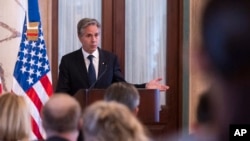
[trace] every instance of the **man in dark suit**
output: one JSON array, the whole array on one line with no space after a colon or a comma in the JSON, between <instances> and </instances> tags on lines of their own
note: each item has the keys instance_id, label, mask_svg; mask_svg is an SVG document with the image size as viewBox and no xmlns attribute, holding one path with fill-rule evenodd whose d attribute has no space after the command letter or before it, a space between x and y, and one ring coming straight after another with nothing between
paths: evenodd
<instances>
[{"instance_id":1,"label":"man in dark suit","mask_svg":"<svg viewBox=\"0 0 250 141\"><path fill-rule=\"evenodd\" d=\"M59 67L59 76L57 85L56 92L65 92L71 94L69 95L73 95L80 89L87 89L91 87L94 88L106 88L115 82L125 82L125 80L121 73L121 72L117 56L109 52L99 48L98 46L100 38L100 26L99 22L95 19L84 18L79 21L77 27L78 35L79 39L82 44L82 48L66 55L62 57L61 63ZM159 90L165 91L170 87L160 84L161 78L156 79L152 80L147 83L135 85L138 88L161 89Z\"/></svg>"}]
</instances>

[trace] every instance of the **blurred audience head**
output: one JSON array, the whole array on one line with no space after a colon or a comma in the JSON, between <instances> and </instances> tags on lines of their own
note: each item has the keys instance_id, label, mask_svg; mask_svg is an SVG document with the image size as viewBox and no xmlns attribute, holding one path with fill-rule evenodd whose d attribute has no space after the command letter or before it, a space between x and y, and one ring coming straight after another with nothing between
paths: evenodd
<instances>
[{"instance_id":1,"label":"blurred audience head","mask_svg":"<svg viewBox=\"0 0 250 141\"><path fill-rule=\"evenodd\" d=\"M219 140L229 140L229 128L231 124L243 124L250 123L250 113L247 107L250 107L250 72L250 17L250 0L209 0L204 10L201 25L203 44L201 50L200 60L202 60L201 64L206 72L211 75L213 79L212 82L216 87L213 96L213 101L216 101L216 118L219 131Z\"/></svg>"},{"instance_id":2,"label":"blurred audience head","mask_svg":"<svg viewBox=\"0 0 250 141\"><path fill-rule=\"evenodd\" d=\"M113 83L112 85L108 87L105 93L104 98L105 101L115 101L119 103L121 103L128 107L136 116L139 110L138 105L139 107L140 100L140 96L138 91L135 87L134 85L124 82L116 82L118 83Z\"/></svg>"},{"instance_id":3,"label":"blurred audience head","mask_svg":"<svg viewBox=\"0 0 250 141\"><path fill-rule=\"evenodd\" d=\"M63 137L67 139L71 138L73 136L74 139L78 137L80 127L81 128L82 125L81 120L81 114L82 116L81 108L78 102L72 97L67 94L61 93L56 93L47 101L42 109L41 118L42 116L42 123L47 135L47 137L59 136Z\"/></svg>"},{"instance_id":4,"label":"blurred audience head","mask_svg":"<svg viewBox=\"0 0 250 141\"><path fill-rule=\"evenodd\" d=\"M147 141L149 140L142 125L126 106L122 104L116 102L112 102L98 101L89 106L84 113L83 120L83 129L84 133L85 141Z\"/></svg>"},{"instance_id":5,"label":"blurred audience head","mask_svg":"<svg viewBox=\"0 0 250 141\"><path fill-rule=\"evenodd\" d=\"M210 66L215 73L220 77L228 81L249 81L250 75L250 38L250 18L249 20L250 12L250 1L246 0L210 0L205 8L202 19L202 28L203 44L202 48L203 54L206 58Z\"/></svg>"},{"instance_id":6,"label":"blurred audience head","mask_svg":"<svg viewBox=\"0 0 250 141\"><path fill-rule=\"evenodd\" d=\"M24 98L24 97L11 93L5 93L0 96L0 140L3 141L28 141L31 135L32 130L31 127L31 119L29 109Z\"/></svg>"}]
</instances>

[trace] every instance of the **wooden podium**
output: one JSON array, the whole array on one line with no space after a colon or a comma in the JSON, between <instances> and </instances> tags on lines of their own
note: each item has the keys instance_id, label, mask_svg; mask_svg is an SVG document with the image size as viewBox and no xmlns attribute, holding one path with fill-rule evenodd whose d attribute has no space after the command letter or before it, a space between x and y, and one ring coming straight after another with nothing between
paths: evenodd
<instances>
[{"instance_id":1,"label":"wooden podium","mask_svg":"<svg viewBox=\"0 0 250 141\"><path fill-rule=\"evenodd\" d=\"M159 90L153 89L138 89L140 96L140 101L138 117L143 123L152 123L159 122L160 120L160 94ZM82 89L78 91L74 96L78 102L79 102L83 110L84 109L87 108L85 107L96 101L104 99L105 89L93 89L89 91L85 89Z\"/></svg>"}]
</instances>

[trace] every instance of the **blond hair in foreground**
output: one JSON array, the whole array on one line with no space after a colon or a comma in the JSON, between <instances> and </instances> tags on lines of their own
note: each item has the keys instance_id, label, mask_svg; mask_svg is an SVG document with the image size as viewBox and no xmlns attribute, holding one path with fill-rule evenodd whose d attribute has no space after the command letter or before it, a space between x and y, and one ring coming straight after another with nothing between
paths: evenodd
<instances>
[{"instance_id":1,"label":"blond hair in foreground","mask_svg":"<svg viewBox=\"0 0 250 141\"><path fill-rule=\"evenodd\" d=\"M3 141L15 141L19 140L20 141L24 141L28 140L32 131L31 128L31 121L30 117L29 110L25 101L24 97L11 93L7 93L0 96L0 140Z\"/></svg>"},{"instance_id":2,"label":"blond hair in foreground","mask_svg":"<svg viewBox=\"0 0 250 141\"><path fill-rule=\"evenodd\" d=\"M97 141L147 141L149 140L142 125L126 106L123 105L116 102L110 102L98 101L89 106L84 113L83 122L83 128L85 140L86 141L94 140Z\"/></svg>"}]
</instances>

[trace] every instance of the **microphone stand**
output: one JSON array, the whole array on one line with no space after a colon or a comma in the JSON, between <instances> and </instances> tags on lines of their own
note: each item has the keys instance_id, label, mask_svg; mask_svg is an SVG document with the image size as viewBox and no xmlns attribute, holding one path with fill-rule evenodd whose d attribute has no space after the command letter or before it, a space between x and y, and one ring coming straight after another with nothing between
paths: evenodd
<instances>
[{"instance_id":1,"label":"microphone stand","mask_svg":"<svg viewBox=\"0 0 250 141\"><path fill-rule=\"evenodd\" d=\"M105 70L101 73L96 81L87 89L85 89L85 96L86 94L85 101L85 107L89 106L88 105L88 101L89 95L90 90L92 90L96 84L100 79L100 77L101 79L106 72L107 70L107 63L105 66Z\"/></svg>"}]
</instances>

